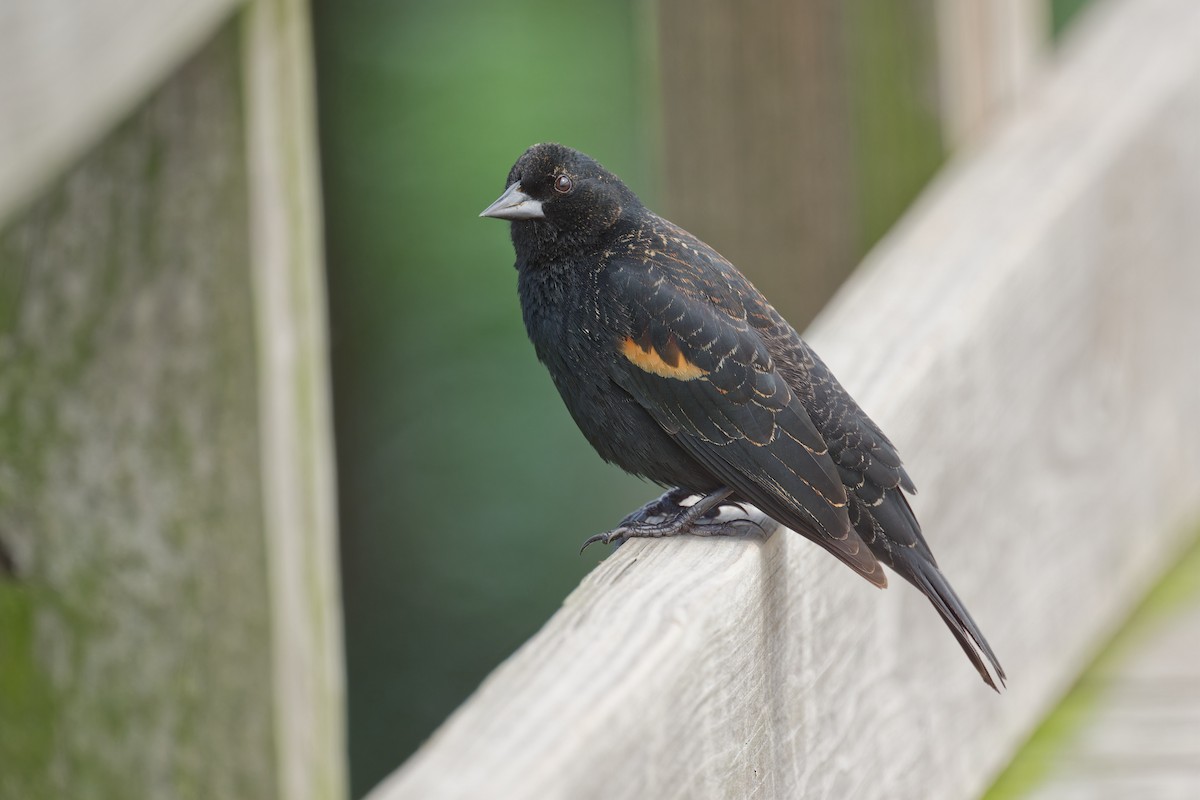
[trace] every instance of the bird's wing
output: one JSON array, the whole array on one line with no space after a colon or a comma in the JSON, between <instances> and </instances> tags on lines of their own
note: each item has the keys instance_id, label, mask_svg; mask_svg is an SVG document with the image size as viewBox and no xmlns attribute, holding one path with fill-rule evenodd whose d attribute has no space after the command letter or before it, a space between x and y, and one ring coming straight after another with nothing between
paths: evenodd
<instances>
[{"instance_id":1,"label":"bird's wing","mask_svg":"<svg viewBox=\"0 0 1200 800\"><path fill-rule=\"evenodd\" d=\"M883 569L851 525L846 492L827 446L801 402L778 370L758 333L747 321L745 311L719 273L701 268L686 259L663 265L660 251L642 261L610 268L608 282L614 306L622 311L614 330L613 380L638 401L670 436L728 487L778 521L814 540L876 585L887 585Z\"/></svg>"},{"instance_id":2,"label":"bird's wing","mask_svg":"<svg viewBox=\"0 0 1200 800\"><path fill-rule=\"evenodd\" d=\"M770 353L785 365L784 374L792 385L804 384L807 388L805 404L819 430L824 431L845 484L849 487L858 487L870 482L875 492L898 487L910 493L916 491L893 444L840 385L824 363L775 309L767 305L751 303L748 312L749 321L760 333ZM797 371L795 378L787 373L788 366Z\"/></svg>"},{"instance_id":3,"label":"bird's wing","mask_svg":"<svg viewBox=\"0 0 1200 800\"><path fill-rule=\"evenodd\" d=\"M845 486L854 501L849 510L852 523L877 556L890 565L891 557L883 555L896 544L915 549L936 567L936 562L924 539L919 525L904 495L916 491L893 444L844 389L823 362L780 315L764 301L748 303L748 321L759 333L789 384L802 392L802 403L829 446L830 455Z\"/></svg>"},{"instance_id":4,"label":"bird's wing","mask_svg":"<svg viewBox=\"0 0 1200 800\"><path fill-rule=\"evenodd\" d=\"M755 292L742 293L747 299L747 318L759 333L789 384L803 392L802 401L812 420L828 444L830 456L850 497L849 516L855 529L877 558L925 593L983 679L993 689L997 685L984 662L989 660L1001 684L1007 676L985 637L937 565L904 492L916 492L893 444L837 381L827 367L786 321Z\"/></svg>"}]
</instances>

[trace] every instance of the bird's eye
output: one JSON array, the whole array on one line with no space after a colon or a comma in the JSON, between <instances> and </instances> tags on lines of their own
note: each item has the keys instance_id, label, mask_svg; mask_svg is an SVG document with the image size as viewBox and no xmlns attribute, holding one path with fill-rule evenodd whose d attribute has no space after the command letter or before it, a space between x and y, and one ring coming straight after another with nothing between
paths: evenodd
<instances>
[{"instance_id":1,"label":"bird's eye","mask_svg":"<svg viewBox=\"0 0 1200 800\"><path fill-rule=\"evenodd\" d=\"M555 191L561 194L566 194L570 192L573 187L573 183L570 177L565 174L560 174L555 181L554 186Z\"/></svg>"}]
</instances>

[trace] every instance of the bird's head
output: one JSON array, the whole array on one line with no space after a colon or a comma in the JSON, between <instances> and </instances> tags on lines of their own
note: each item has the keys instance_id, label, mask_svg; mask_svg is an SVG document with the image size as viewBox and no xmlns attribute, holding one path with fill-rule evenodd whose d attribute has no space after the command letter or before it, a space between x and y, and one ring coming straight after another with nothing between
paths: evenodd
<instances>
[{"instance_id":1,"label":"bird's head","mask_svg":"<svg viewBox=\"0 0 1200 800\"><path fill-rule=\"evenodd\" d=\"M504 193L479 215L511 221L513 240L520 256L523 249L531 251L523 255L539 254L549 256L582 247L612 227L623 215L641 209L640 200L618 178L589 156L559 144L545 143L531 146L510 169Z\"/></svg>"}]
</instances>

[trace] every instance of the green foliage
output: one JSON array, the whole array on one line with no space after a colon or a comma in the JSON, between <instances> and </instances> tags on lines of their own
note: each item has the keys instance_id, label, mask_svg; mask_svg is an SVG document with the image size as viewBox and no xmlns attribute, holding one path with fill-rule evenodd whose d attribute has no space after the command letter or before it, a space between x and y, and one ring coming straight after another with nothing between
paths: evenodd
<instances>
[{"instance_id":1,"label":"green foliage","mask_svg":"<svg viewBox=\"0 0 1200 800\"><path fill-rule=\"evenodd\" d=\"M1074 20L1078 13L1091 3L1091 0L1050 0L1051 30L1053 38L1057 40L1061 38L1065 31Z\"/></svg>"},{"instance_id":2,"label":"green foliage","mask_svg":"<svg viewBox=\"0 0 1200 800\"><path fill-rule=\"evenodd\" d=\"M503 190L508 169L528 144L559 140L593 154L646 195L649 170L633 3L563 5L549 0L385 4L329 1L315 4L339 466L353 791L360 795L392 769L508 654L535 631L603 552L575 555L582 538L606 527L659 491L601 463L576 429L525 336L519 312L508 226L476 215Z\"/></svg>"},{"instance_id":3,"label":"green foliage","mask_svg":"<svg viewBox=\"0 0 1200 800\"><path fill-rule=\"evenodd\" d=\"M919 12L920 4L891 2L884 0L855 0L846 5L847 70L851 108L860 253L865 253L886 233L938 169L944 160L935 80L937 47L932 23Z\"/></svg>"}]
</instances>

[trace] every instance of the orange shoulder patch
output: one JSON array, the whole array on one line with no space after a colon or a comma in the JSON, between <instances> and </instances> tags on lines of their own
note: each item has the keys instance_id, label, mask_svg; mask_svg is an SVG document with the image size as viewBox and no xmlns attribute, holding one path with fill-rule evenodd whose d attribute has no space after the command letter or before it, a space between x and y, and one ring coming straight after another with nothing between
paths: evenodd
<instances>
[{"instance_id":1,"label":"orange shoulder patch","mask_svg":"<svg viewBox=\"0 0 1200 800\"><path fill-rule=\"evenodd\" d=\"M669 338L661 353L655 349L648 336L644 336L641 341L626 336L620 343L620 352L630 362L644 371L664 377L684 381L697 379L707 374L707 371L688 361L680 349L674 337Z\"/></svg>"}]
</instances>

